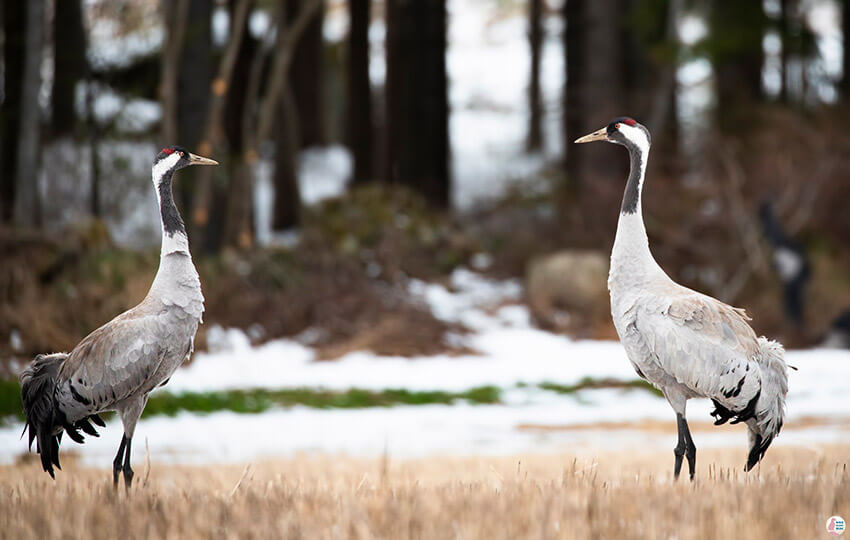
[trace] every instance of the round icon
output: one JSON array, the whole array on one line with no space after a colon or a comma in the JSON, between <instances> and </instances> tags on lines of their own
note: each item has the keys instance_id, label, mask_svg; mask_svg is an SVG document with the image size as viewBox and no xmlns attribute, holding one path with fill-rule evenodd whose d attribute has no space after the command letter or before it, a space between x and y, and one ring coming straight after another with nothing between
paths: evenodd
<instances>
[{"instance_id":1,"label":"round icon","mask_svg":"<svg viewBox=\"0 0 850 540\"><path fill-rule=\"evenodd\" d=\"M845 531L846 525L845 521L842 517L838 516L833 516L828 518L826 522L826 531L830 534L834 536L838 536L842 535Z\"/></svg>"}]
</instances>

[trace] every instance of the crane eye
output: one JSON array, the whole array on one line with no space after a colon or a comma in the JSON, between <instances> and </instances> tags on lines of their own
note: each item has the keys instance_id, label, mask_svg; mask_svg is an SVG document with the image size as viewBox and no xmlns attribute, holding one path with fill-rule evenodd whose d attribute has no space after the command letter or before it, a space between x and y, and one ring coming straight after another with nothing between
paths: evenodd
<instances>
[{"instance_id":1,"label":"crane eye","mask_svg":"<svg viewBox=\"0 0 850 540\"><path fill-rule=\"evenodd\" d=\"M620 123L616 123L614 127L616 128L614 129L619 129L621 127Z\"/></svg>"}]
</instances>

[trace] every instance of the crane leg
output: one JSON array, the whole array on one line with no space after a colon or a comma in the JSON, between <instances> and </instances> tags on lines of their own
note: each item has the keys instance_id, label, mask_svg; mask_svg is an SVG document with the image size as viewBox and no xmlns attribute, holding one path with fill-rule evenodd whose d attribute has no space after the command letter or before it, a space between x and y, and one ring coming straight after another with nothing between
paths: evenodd
<instances>
[{"instance_id":1,"label":"crane leg","mask_svg":"<svg viewBox=\"0 0 850 540\"><path fill-rule=\"evenodd\" d=\"M675 461L674 466L674 479L678 479L682 465L687 446L685 435L686 424L683 415L677 413L678 442L674 450Z\"/></svg>"},{"instance_id":2,"label":"crane leg","mask_svg":"<svg viewBox=\"0 0 850 540\"><path fill-rule=\"evenodd\" d=\"M124 458L125 448L127 445L127 441L126 436L122 435L122 439L116 456L113 462L113 487L117 489L119 478L119 474L122 470L122 462Z\"/></svg>"},{"instance_id":3,"label":"crane leg","mask_svg":"<svg viewBox=\"0 0 850 540\"><path fill-rule=\"evenodd\" d=\"M686 419L682 416L682 423L684 427L684 431L686 446L685 454L688 462L690 480L693 481L695 475L696 457L696 448L692 439Z\"/></svg>"},{"instance_id":4,"label":"crane leg","mask_svg":"<svg viewBox=\"0 0 850 540\"><path fill-rule=\"evenodd\" d=\"M126 450L124 462L123 467L123 471L125 483L125 488L128 492L131 487L134 475L134 471L132 469L130 465L131 451L131 445L132 437L125 437L127 442L126 443Z\"/></svg>"}]
</instances>

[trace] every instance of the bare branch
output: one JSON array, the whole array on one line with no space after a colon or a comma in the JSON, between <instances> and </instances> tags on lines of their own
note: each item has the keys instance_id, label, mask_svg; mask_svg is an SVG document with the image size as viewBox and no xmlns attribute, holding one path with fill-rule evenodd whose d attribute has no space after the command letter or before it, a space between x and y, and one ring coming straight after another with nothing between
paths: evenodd
<instances>
[{"instance_id":1,"label":"bare branch","mask_svg":"<svg viewBox=\"0 0 850 540\"><path fill-rule=\"evenodd\" d=\"M275 111L280 97L287 82L287 75L294 56L295 47L312 19L318 13L323 0L311 0L303 6L294 22L286 32L280 32L278 50L269 83L259 108L258 123L258 128L254 137L253 149L255 153L258 143L269 138Z\"/></svg>"}]
</instances>

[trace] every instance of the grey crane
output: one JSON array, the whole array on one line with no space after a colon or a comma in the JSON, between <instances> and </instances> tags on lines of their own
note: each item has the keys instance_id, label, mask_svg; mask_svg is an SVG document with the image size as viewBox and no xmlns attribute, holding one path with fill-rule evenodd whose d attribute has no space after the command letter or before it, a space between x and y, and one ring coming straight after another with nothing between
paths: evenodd
<instances>
[{"instance_id":1,"label":"grey crane","mask_svg":"<svg viewBox=\"0 0 850 540\"><path fill-rule=\"evenodd\" d=\"M115 410L122 421L124 432L113 465L113 482L116 488L122 471L127 490L132 485L133 473L130 463L133 434L151 391L167 382L173 373L193 353L193 341L204 310L204 302L199 277L191 258L185 227L172 196L172 182L175 171L190 165L217 165L216 161L189 153L183 148L173 146L162 149L156 157L152 169L152 179L159 204L162 232L160 265L149 292L139 305L119 315L87 336L69 353L39 354L20 376L23 407L26 419L24 431L29 430L29 448L36 439L43 469L54 478L54 465L60 469L59 444L64 432L75 442L82 443L84 438L80 431L91 436L99 436L92 422L103 428L104 424L98 413Z\"/></svg>"},{"instance_id":2,"label":"grey crane","mask_svg":"<svg viewBox=\"0 0 850 540\"><path fill-rule=\"evenodd\" d=\"M606 127L578 139L576 143L605 141L625 146L630 154L630 171L623 198L611 260L608 283L613 321L627 355L637 374L661 390L677 415L678 443L674 451L674 477L678 479L684 455L688 460L690 479L695 475L696 451L686 419L687 399L702 397L712 399L716 424L744 422L748 426L749 452L745 470L749 471L759 462L782 427L787 393L787 369L781 344L756 335L748 323L749 318L744 311L675 283L660 267L651 254L641 208L641 197L651 140L649 131L630 117L613 119Z\"/></svg>"}]
</instances>

